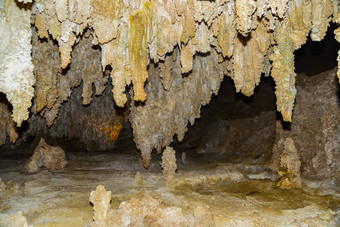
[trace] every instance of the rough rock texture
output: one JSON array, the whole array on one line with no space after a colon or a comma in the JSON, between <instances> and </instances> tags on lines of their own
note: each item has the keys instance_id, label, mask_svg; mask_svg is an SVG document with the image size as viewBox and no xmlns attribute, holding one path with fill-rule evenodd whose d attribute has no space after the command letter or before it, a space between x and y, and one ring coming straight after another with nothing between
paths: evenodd
<instances>
[{"instance_id":1,"label":"rough rock texture","mask_svg":"<svg viewBox=\"0 0 340 227\"><path fill-rule=\"evenodd\" d=\"M122 123L127 117L123 109L121 111L116 107L112 98L112 87L107 82L109 78L106 72L102 72L101 67L100 47L91 47L92 35L88 31L79 41L72 53L73 60L68 69L61 71L58 47L50 38L39 40L37 33L34 33L33 40L33 62L35 66L34 73L36 80L35 98L31 110L33 113L28 121L28 126L22 137L25 142L32 136L43 137L53 140L58 139L76 140L80 146L85 145L88 150L108 150L112 149L122 127Z\"/></svg>"},{"instance_id":2,"label":"rough rock texture","mask_svg":"<svg viewBox=\"0 0 340 227\"><path fill-rule=\"evenodd\" d=\"M60 147L50 146L45 142L45 139L41 138L40 142L36 148L35 149L32 156L28 162L26 163L25 168L28 173L34 173L39 171L41 167L45 167L49 170L59 170L64 168L66 164L65 153Z\"/></svg>"},{"instance_id":3,"label":"rough rock texture","mask_svg":"<svg viewBox=\"0 0 340 227\"><path fill-rule=\"evenodd\" d=\"M120 204L118 210L110 209L111 191L106 191L104 187L100 185L96 190L91 192L90 199L93 205L94 212L93 221L91 226L98 226L102 227L109 226L165 226L215 226L214 218L209 211L209 207L204 207L200 206L194 209L193 215L184 215L181 208L173 206L169 207L165 206L161 201L148 196L143 197L141 200L133 198L129 201L124 201Z\"/></svg>"},{"instance_id":4,"label":"rough rock texture","mask_svg":"<svg viewBox=\"0 0 340 227\"><path fill-rule=\"evenodd\" d=\"M276 130L277 136L276 141L276 147L273 151L273 167L277 169L279 165L277 161L283 152L282 143L288 136L293 139L301 160L301 172L303 176L312 176L331 179L340 179L339 165L340 151L340 124L339 85L336 78L336 69L311 77L307 77L303 75L299 75L298 80L298 93L296 101L296 105L293 116L295 120L288 126L278 121Z\"/></svg>"},{"instance_id":5,"label":"rough rock texture","mask_svg":"<svg viewBox=\"0 0 340 227\"><path fill-rule=\"evenodd\" d=\"M33 135L39 138L43 136L52 141L59 139L73 141L72 143L80 148L85 148L90 151L97 150L111 150L115 148L115 143L123 127L123 122L127 120L127 115L124 110L117 109L111 97L112 93L110 89L111 85L109 83L101 96L93 96L93 102L86 106L82 105L83 100L81 96L83 89L83 82L81 85L73 90L71 97L60 106L58 116L55 120L53 125L49 128L46 126L46 122L44 116L38 115L32 115L29 120L29 124L28 128L23 136L23 140L28 140L31 135Z\"/></svg>"},{"instance_id":6,"label":"rough rock texture","mask_svg":"<svg viewBox=\"0 0 340 227\"><path fill-rule=\"evenodd\" d=\"M111 195L111 191L106 191L104 187L105 186L100 185L96 187L96 191L92 191L90 195L90 201L93 205L94 214L92 226L95 227L95 226L102 227L107 226L108 214L108 212L110 208Z\"/></svg>"},{"instance_id":7,"label":"rough rock texture","mask_svg":"<svg viewBox=\"0 0 340 227\"><path fill-rule=\"evenodd\" d=\"M235 119L231 119L225 120L218 117L218 113L213 114L209 111L204 113L204 118L196 125L190 129L182 143L176 145L174 149L178 150L196 148L195 153L205 153L210 157L218 156L230 159L241 159L245 161L249 158L254 159L258 162L265 163L271 160L273 147L275 143L275 129L276 115L275 111L265 111L254 117ZM241 117L244 110L238 109ZM205 117L215 118L213 120L205 119ZM229 108L236 108L234 105L229 105ZM226 118L227 118L229 114L223 112Z\"/></svg>"},{"instance_id":8,"label":"rough rock texture","mask_svg":"<svg viewBox=\"0 0 340 227\"><path fill-rule=\"evenodd\" d=\"M138 149L142 150L143 165L148 167L150 163L152 149L155 148L159 152L173 141L173 135L176 134L179 141L182 140L187 130L188 121L193 125L196 118L199 118L201 106L209 103L213 93L217 94L223 75L221 70L222 64L214 64L218 57L217 52L213 51L205 57L197 56L193 62L195 66L192 71L187 77L183 77L181 73L179 54L167 57L163 64L159 63L157 69L154 64L150 65L149 74L149 82L146 87L148 98L145 104L141 105L134 103L131 105L129 118L134 132L134 140Z\"/></svg>"},{"instance_id":9,"label":"rough rock texture","mask_svg":"<svg viewBox=\"0 0 340 227\"><path fill-rule=\"evenodd\" d=\"M167 182L171 182L175 174L175 172L177 169L176 158L176 154L175 150L171 147L167 146L165 150L163 151L162 158L161 166L163 170L163 175L165 179Z\"/></svg>"},{"instance_id":10,"label":"rough rock texture","mask_svg":"<svg viewBox=\"0 0 340 227\"><path fill-rule=\"evenodd\" d=\"M12 116L17 125L21 126L22 121L27 120L30 112L28 110L31 105L31 100L34 95L34 87L35 79L33 75L33 65L31 61L31 35L32 37L30 18L31 17L30 4L19 4L14 0L0 0L0 57L0 92L4 93L13 107L13 112Z\"/></svg>"},{"instance_id":11,"label":"rough rock texture","mask_svg":"<svg viewBox=\"0 0 340 227\"><path fill-rule=\"evenodd\" d=\"M225 121L219 121L209 127L209 130L201 144L202 147L206 152L224 155L237 156L247 155L256 157L262 160L269 160L271 155L269 155L275 140L275 127L274 125L276 117L275 112L262 112L259 116L252 118L240 119Z\"/></svg>"},{"instance_id":12,"label":"rough rock texture","mask_svg":"<svg viewBox=\"0 0 340 227\"><path fill-rule=\"evenodd\" d=\"M0 191L2 191L6 190L6 186L0 177Z\"/></svg>"},{"instance_id":13,"label":"rough rock texture","mask_svg":"<svg viewBox=\"0 0 340 227\"><path fill-rule=\"evenodd\" d=\"M283 143L284 149L282 155L281 153L280 162L280 167L278 171L278 173L280 177L279 181L277 183L278 186L284 188L297 187L301 187L301 183L300 170L301 162L299 157L298 152L294 144L293 138L287 137Z\"/></svg>"},{"instance_id":14,"label":"rough rock texture","mask_svg":"<svg viewBox=\"0 0 340 227\"><path fill-rule=\"evenodd\" d=\"M100 50L92 46L91 42L93 40L89 31L81 38L80 38L72 53L73 60L68 69L62 72L60 65L60 59L58 50L58 46L53 43L53 41L48 38L44 40L40 40L35 32L33 39L33 62L35 66L34 73L36 79L35 100L35 104L32 110L34 113L38 113L45 118L47 126L51 127L58 114L62 103L70 97L73 89L77 87L83 82L82 101L83 106L91 103L93 90L92 86L95 85L95 95L101 95L105 89L105 85L109 79L101 69L101 63ZM46 55L51 57L46 59Z\"/></svg>"},{"instance_id":15,"label":"rough rock texture","mask_svg":"<svg viewBox=\"0 0 340 227\"><path fill-rule=\"evenodd\" d=\"M0 96L0 120L1 118L0 125L0 146L6 143L7 135L8 135L11 142L15 143L18 137L17 129L13 120L11 116L11 112L10 105L6 99L2 96Z\"/></svg>"}]
</instances>

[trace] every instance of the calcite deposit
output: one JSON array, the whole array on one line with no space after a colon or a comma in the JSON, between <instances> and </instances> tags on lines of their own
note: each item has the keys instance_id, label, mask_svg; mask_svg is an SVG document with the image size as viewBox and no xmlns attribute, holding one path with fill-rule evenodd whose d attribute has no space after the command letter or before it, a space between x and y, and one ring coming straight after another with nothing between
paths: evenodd
<instances>
[{"instance_id":1,"label":"calcite deposit","mask_svg":"<svg viewBox=\"0 0 340 227\"><path fill-rule=\"evenodd\" d=\"M30 108L32 99L34 95L34 89L35 79L33 73L33 65L31 59L31 51L32 47L31 42L31 36L32 36L30 19L31 17L30 5L19 4L14 0L0 0L0 57L0 92L4 93L13 107L12 117L19 127L22 123L22 122L28 119L29 113L28 109Z\"/></svg>"},{"instance_id":2,"label":"calcite deposit","mask_svg":"<svg viewBox=\"0 0 340 227\"><path fill-rule=\"evenodd\" d=\"M81 97L82 97L82 104L87 105L91 103L93 94L93 84L95 87L95 95L101 95L105 89L105 85L109 78L102 72L100 63L101 59L99 50L95 48L91 48L92 37L90 33L86 33L82 38L80 38L72 53L73 61L69 68L66 72L62 72L60 65L60 59L57 45L54 45L50 39L42 40L39 39L36 32L32 40L34 47L32 54L34 66L34 74L36 79L35 102L33 108L33 112L38 113L45 118L48 127L52 126L59 112L62 103L68 100L74 89L80 85L83 82ZM48 58L45 56L51 56Z\"/></svg>"},{"instance_id":3,"label":"calcite deposit","mask_svg":"<svg viewBox=\"0 0 340 227\"><path fill-rule=\"evenodd\" d=\"M168 146L163 152L162 157L162 161L161 166L163 170L163 175L166 181L169 182L174 178L175 172L177 169L176 158L176 154L175 150L171 147Z\"/></svg>"},{"instance_id":4,"label":"calcite deposit","mask_svg":"<svg viewBox=\"0 0 340 227\"><path fill-rule=\"evenodd\" d=\"M196 66L192 70L191 74L186 77L182 76L181 71L179 50L176 50L177 54L166 57L164 65L160 64L158 67L151 65L149 69L150 74L148 83L145 90L148 92L148 100L142 105L135 103L131 105L129 118L134 132L134 140L138 149L142 150L143 165L148 167L150 163L152 149L154 148L159 152L173 141L174 134L176 134L179 141L182 141L187 130L188 120L192 126L197 118L199 118L201 106L210 103L211 95L218 93L219 85L223 78L222 68L221 64L214 64L218 59L218 54L213 49L211 54L205 57L197 56L192 63Z\"/></svg>"},{"instance_id":5,"label":"calcite deposit","mask_svg":"<svg viewBox=\"0 0 340 227\"><path fill-rule=\"evenodd\" d=\"M293 187L291 188L297 187L301 187L301 181L300 172L301 162L299 157L298 152L294 144L293 138L287 137L283 143L284 149L281 155L280 160L280 167L278 171L280 178L277 184L279 187L286 188Z\"/></svg>"},{"instance_id":6,"label":"calcite deposit","mask_svg":"<svg viewBox=\"0 0 340 227\"><path fill-rule=\"evenodd\" d=\"M93 221L92 225L90 226L97 227L95 226L102 227L107 226L107 220L109 219L108 214L110 207L111 196L111 192L110 191L106 191L104 186L100 185L96 187L96 191L92 191L90 195L90 201L93 205L94 214Z\"/></svg>"},{"instance_id":7,"label":"calcite deposit","mask_svg":"<svg viewBox=\"0 0 340 227\"><path fill-rule=\"evenodd\" d=\"M44 138L41 138L41 139L38 145L35 149L32 156L28 162L26 163L25 168L28 173L34 173L39 171L41 167L45 167L49 170L59 170L64 168L67 162L66 163L65 153L63 149L59 147L54 146L50 146L46 143Z\"/></svg>"},{"instance_id":8,"label":"calcite deposit","mask_svg":"<svg viewBox=\"0 0 340 227\"><path fill-rule=\"evenodd\" d=\"M206 227L215 226L214 216L209 211L209 207L198 206L194 210L193 215L185 215L181 208L173 206L168 207L161 202L163 201L147 196L146 196L141 199L132 198L128 201L121 202L118 209L111 209L110 201L111 199L111 192L105 190L104 186L100 185L95 189L97 190L91 192L90 200L93 205L94 212L92 226L98 226L103 227L108 226L112 227L131 226L208 226Z\"/></svg>"}]
</instances>

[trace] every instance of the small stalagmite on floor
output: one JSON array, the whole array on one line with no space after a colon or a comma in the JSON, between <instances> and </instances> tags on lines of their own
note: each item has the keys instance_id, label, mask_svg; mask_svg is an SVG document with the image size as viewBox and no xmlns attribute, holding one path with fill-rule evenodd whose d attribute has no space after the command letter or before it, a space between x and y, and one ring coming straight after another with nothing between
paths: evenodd
<instances>
[{"instance_id":1,"label":"small stalagmite on floor","mask_svg":"<svg viewBox=\"0 0 340 227\"><path fill-rule=\"evenodd\" d=\"M137 172L135 176L135 185L138 187L142 187L144 183L143 184L143 179L140 173L141 172Z\"/></svg>"},{"instance_id":2,"label":"small stalagmite on floor","mask_svg":"<svg viewBox=\"0 0 340 227\"><path fill-rule=\"evenodd\" d=\"M278 173L280 177L279 181L277 183L278 186L284 188L290 188L301 187L301 181L300 170L301 162L299 157L298 152L294 144L294 142L292 138L289 137L285 139L284 144L284 150L281 156L280 163L280 168L278 171Z\"/></svg>"},{"instance_id":3,"label":"small stalagmite on floor","mask_svg":"<svg viewBox=\"0 0 340 227\"><path fill-rule=\"evenodd\" d=\"M45 167L49 170L59 170L64 168L67 162L66 163L65 153L63 149L59 147L55 146L50 146L46 143L44 138L41 138L39 143L37 147L35 149L32 156L28 162L26 163L25 168L28 173L35 173L39 171L41 167Z\"/></svg>"},{"instance_id":4,"label":"small stalagmite on floor","mask_svg":"<svg viewBox=\"0 0 340 227\"><path fill-rule=\"evenodd\" d=\"M101 185L100 185L98 186L97 186L96 190L91 192L90 197L90 201L93 205L94 214L93 219L93 223L90 225L93 227L102 227L107 226L108 214L109 209L110 211L111 191L106 191L105 187Z\"/></svg>"},{"instance_id":5,"label":"small stalagmite on floor","mask_svg":"<svg viewBox=\"0 0 340 227\"><path fill-rule=\"evenodd\" d=\"M176 153L174 149L171 147L167 146L165 150L163 152L161 167L163 168L163 173L164 179L168 182L169 182L174 178L175 172L177 169L176 158L175 153Z\"/></svg>"}]
</instances>

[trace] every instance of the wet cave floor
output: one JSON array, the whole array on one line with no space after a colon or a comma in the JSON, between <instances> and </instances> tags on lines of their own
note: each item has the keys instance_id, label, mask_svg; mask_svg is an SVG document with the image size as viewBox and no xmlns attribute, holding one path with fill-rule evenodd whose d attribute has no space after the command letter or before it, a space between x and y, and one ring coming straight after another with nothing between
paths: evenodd
<instances>
[{"instance_id":1,"label":"wet cave floor","mask_svg":"<svg viewBox=\"0 0 340 227\"><path fill-rule=\"evenodd\" d=\"M244 161L230 162L226 163L207 160L206 154L197 154L188 152L185 160L181 160L181 152L176 151L179 155L177 160L178 168L174 181L168 187L163 179L160 166L161 156L154 154L150 170L145 170L141 165L139 153L135 150L116 152L85 152L68 150L66 154L68 163L65 169L54 172L43 170L34 174L27 174L24 169L25 162L29 159L30 155L24 148L16 151L6 151L0 152L0 177L6 185L7 190L0 190L0 219L6 214L12 214L21 210L29 225L38 226L90 226L93 215L93 208L89 201L90 192L95 190L98 185L103 185L107 190L112 192L111 208L117 209L122 201L127 201L133 198L141 199L147 195L160 200L166 206L180 207L185 215L190 215L197 206L208 206L217 226L332 226L339 224L340 197L334 194L330 195L322 194L315 189L282 189L275 186L276 174L263 164L256 164L256 160L251 157L245 157ZM143 185L136 185L135 176L139 171L143 180Z\"/></svg>"}]
</instances>

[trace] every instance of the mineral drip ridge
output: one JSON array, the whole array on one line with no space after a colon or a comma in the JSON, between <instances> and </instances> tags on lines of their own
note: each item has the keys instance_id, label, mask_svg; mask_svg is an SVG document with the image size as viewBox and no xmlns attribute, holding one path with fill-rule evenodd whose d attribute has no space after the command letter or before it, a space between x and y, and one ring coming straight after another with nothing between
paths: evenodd
<instances>
[{"instance_id":1,"label":"mineral drip ridge","mask_svg":"<svg viewBox=\"0 0 340 227\"><path fill-rule=\"evenodd\" d=\"M18 127L29 117L29 109L45 118L48 127L52 126L62 104L70 97L72 90L83 82L82 101L85 106L92 102L92 84L96 89L96 95L102 95L110 75L113 88L113 98L117 106L123 107L131 97L132 101L128 117L134 131L134 141L142 154L144 166L149 166L152 148L160 151L171 143L175 134L181 142L187 129L188 121L193 125L196 118L200 118L200 107L210 102L212 94L217 94L224 75L230 76L234 82L236 91L250 97L259 83L261 75L272 76L276 85L277 108L285 121L291 121L294 102L296 94L294 64L294 51L300 48L306 41L309 34L313 41L319 41L323 39L331 21L340 23L340 1L336 0L234 0L199 1L193 0L159 1L133 0L37 0L32 3L25 0L18 4L13 0L1 0L0 9L1 26L0 63L0 92L4 93L13 107L12 118ZM10 109L1 105L1 119L6 119L0 129L10 135L12 143L18 137L14 129L15 125L9 118ZM340 41L340 27L335 32L335 38ZM124 92L131 83L133 88L129 95ZM67 74L62 76L62 69L71 68ZM108 65L112 68L108 75L104 72ZM94 49L92 45L99 45L100 49ZM144 101L144 105L136 105L140 101ZM1 134L0 143L5 143ZM32 33L31 22L35 26ZM114 136L117 130L112 132Z\"/></svg>"}]
</instances>

